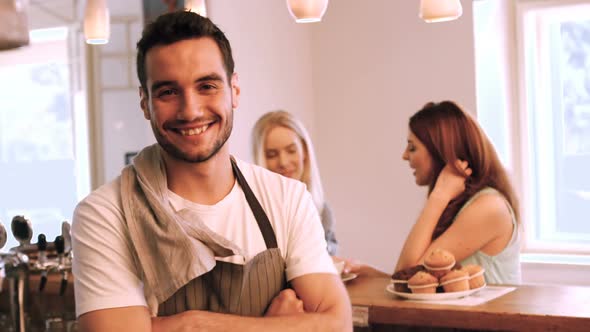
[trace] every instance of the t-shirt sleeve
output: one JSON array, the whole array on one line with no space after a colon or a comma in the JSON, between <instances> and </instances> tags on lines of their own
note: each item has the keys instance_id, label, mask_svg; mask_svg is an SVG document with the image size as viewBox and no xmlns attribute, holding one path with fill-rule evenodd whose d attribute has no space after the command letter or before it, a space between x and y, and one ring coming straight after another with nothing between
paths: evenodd
<instances>
[{"instance_id":1,"label":"t-shirt sleeve","mask_svg":"<svg viewBox=\"0 0 590 332\"><path fill-rule=\"evenodd\" d=\"M147 306L143 290L143 285L138 275L131 252L122 212L113 201L112 197L106 197L95 192L79 204L74 211L72 230L73 267L75 293L76 317L91 311L102 309L132 306Z\"/></svg>"},{"instance_id":2,"label":"t-shirt sleeve","mask_svg":"<svg viewBox=\"0 0 590 332\"><path fill-rule=\"evenodd\" d=\"M337 274L333 262L326 249L326 242L323 229L317 209L314 204L311 196L302 184L295 187L291 196L288 207L287 214L289 222L287 251L286 260L286 275L288 281L300 276L313 273L326 273Z\"/></svg>"}]
</instances>

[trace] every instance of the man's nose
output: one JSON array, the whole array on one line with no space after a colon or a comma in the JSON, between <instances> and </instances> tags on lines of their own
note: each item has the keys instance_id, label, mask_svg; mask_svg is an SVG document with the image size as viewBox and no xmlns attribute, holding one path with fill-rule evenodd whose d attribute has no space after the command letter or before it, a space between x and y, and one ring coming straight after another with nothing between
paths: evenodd
<instances>
[{"instance_id":1,"label":"man's nose","mask_svg":"<svg viewBox=\"0 0 590 332\"><path fill-rule=\"evenodd\" d=\"M191 121L202 116L204 114L203 109L204 105L197 94L191 92L187 92L182 94L182 101L177 113L177 120Z\"/></svg>"}]
</instances>

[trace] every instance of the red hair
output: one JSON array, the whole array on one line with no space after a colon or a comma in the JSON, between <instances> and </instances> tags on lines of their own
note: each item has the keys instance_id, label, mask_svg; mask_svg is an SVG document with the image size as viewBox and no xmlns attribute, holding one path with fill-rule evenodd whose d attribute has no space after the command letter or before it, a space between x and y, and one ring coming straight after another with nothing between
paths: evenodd
<instances>
[{"instance_id":1,"label":"red hair","mask_svg":"<svg viewBox=\"0 0 590 332\"><path fill-rule=\"evenodd\" d=\"M433 240L440 236L452 223L462 206L475 194L486 187L492 187L504 195L514 211L518 222L519 218L518 201L514 190L505 169L502 165L492 144L475 120L452 101L445 101L438 103L428 103L409 119L409 127L412 132L426 147L433 159L433 168L432 181L429 185L429 195L432 190L440 173L448 162L455 167L454 161L460 159L468 162L469 166L472 170L472 175L467 179L465 191L451 201L441 215L433 234Z\"/></svg>"}]
</instances>

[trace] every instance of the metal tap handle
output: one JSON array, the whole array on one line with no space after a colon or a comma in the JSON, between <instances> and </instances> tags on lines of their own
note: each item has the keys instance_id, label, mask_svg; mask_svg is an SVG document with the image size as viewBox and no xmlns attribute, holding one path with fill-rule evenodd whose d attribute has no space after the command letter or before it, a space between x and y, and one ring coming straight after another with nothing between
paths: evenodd
<instances>
[{"instance_id":1,"label":"metal tap handle","mask_svg":"<svg viewBox=\"0 0 590 332\"><path fill-rule=\"evenodd\" d=\"M68 271L64 269L63 271L62 269L62 279L60 284L60 288L59 295L62 296L65 294L67 288L68 282Z\"/></svg>"},{"instance_id":2,"label":"metal tap handle","mask_svg":"<svg viewBox=\"0 0 590 332\"><path fill-rule=\"evenodd\" d=\"M63 255L65 251L65 246L64 237L60 235L59 235L55 238L54 242L55 248L59 258L60 255Z\"/></svg>"},{"instance_id":3,"label":"metal tap handle","mask_svg":"<svg viewBox=\"0 0 590 332\"><path fill-rule=\"evenodd\" d=\"M46 254L47 246L47 242L45 234L38 234L38 240L37 245L39 252L37 266L41 271L41 277L39 287L39 292L43 291L46 285L47 281L47 269L46 265L47 258Z\"/></svg>"},{"instance_id":4,"label":"metal tap handle","mask_svg":"<svg viewBox=\"0 0 590 332\"><path fill-rule=\"evenodd\" d=\"M67 268L65 265L64 259L65 245L64 237L60 235L55 238L54 243L58 256L59 264L57 269L61 271L62 277L62 281L61 279L59 294L64 295L67 287L68 281L68 273Z\"/></svg>"},{"instance_id":5,"label":"metal tap handle","mask_svg":"<svg viewBox=\"0 0 590 332\"><path fill-rule=\"evenodd\" d=\"M47 242L46 237L44 234L40 234L38 235L38 239L37 246L39 251L45 252L47 249Z\"/></svg>"}]
</instances>

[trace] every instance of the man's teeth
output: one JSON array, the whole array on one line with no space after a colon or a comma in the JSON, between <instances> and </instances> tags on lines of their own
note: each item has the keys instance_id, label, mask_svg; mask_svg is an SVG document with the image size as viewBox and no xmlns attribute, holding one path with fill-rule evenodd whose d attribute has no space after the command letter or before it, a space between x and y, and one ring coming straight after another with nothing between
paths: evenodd
<instances>
[{"instance_id":1,"label":"man's teeth","mask_svg":"<svg viewBox=\"0 0 590 332\"><path fill-rule=\"evenodd\" d=\"M208 128L208 125L206 125L201 127L192 129L184 130L183 129L179 130L182 135L185 136L189 136L201 134L203 132Z\"/></svg>"}]
</instances>

